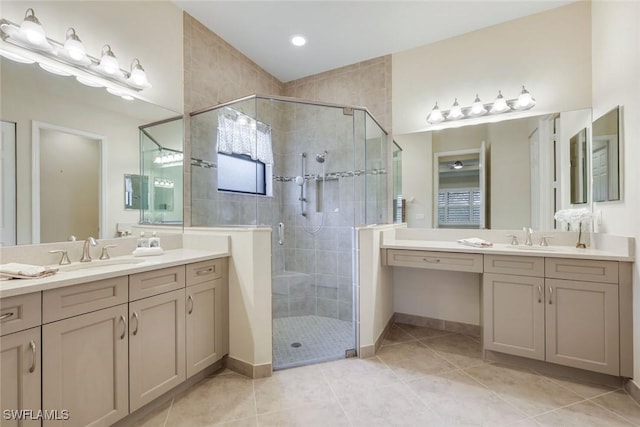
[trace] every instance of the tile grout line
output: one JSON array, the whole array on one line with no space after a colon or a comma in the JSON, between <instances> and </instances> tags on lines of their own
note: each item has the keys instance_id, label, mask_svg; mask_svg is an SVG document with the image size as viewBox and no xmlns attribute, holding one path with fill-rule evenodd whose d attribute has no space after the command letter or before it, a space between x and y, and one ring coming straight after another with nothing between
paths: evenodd
<instances>
[{"instance_id":1,"label":"tile grout line","mask_svg":"<svg viewBox=\"0 0 640 427\"><path fill-rule=\"evenodd\" d=\"M617 412L595 401L597 398L610 394L615 393L619 390L616 390L609 392L595 397L591 399L586 399L601 408L631 423L631 424L635 424L632 420L628 418L624 415ZM635 405L640 406L635 400L630 398L630 400L632 400ZM625 389L622 390L627 394Z\"/></svg>"},{"instance_id":2,"label":"tile grout line","mask_svg":"<svg viewBox=\"0 0 640 427\"><path fill-rule=\"evenodd\" d=\"M168 410L164 420L163 427L166 427L168 422L171 411L173 407L173 405L175 401L175 397L171 399L171 402Z\"/></svg>"},{"instance_id":3,"label":"tile grout line","mask_svg":"<svg viewBox=\"0 0 640 427\"><path fill-rule=\"evenodd\" d=\"M344 408L340 399L331 383L327 377L323 368L321 367L320 366L320 371L323 377L332 393L332 394L350 426L353 427L354 425L346 410Z\"/></svg>"}]
</instances>

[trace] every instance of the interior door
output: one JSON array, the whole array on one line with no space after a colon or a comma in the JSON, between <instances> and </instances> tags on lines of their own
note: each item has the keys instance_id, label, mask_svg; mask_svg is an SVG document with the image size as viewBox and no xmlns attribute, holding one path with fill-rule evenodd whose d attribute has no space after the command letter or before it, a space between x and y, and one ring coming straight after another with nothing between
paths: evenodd
<instances>
[{"instance_id":1,"label":"interior door","mask_svg":"<svg viewBox=\"0 0 640 427\"><path fill-rule=\"evenodd\" d=\"M2 195L0 199L0 246L8 246L16 244L16 140L16 124L12 122L2 121L1 126L0 151L0 187Z\"/></svg>"}]
</instances>

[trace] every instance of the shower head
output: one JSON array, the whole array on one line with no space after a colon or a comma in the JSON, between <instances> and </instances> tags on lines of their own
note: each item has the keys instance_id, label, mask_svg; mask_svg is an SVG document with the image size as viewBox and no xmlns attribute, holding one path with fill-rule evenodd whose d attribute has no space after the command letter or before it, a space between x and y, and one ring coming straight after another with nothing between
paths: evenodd
<instances>
[{"instance_id":1,"label":"shower head","mask_svg":"<svg viewBox=\"0 0 640 427\"><path fill-rule=\"evenodd\" d=\"M325 151L316 155L316 161L319 163L323 163L325 162L325 158L328 153L326 150Z\"/></svg>"}]
</instances>

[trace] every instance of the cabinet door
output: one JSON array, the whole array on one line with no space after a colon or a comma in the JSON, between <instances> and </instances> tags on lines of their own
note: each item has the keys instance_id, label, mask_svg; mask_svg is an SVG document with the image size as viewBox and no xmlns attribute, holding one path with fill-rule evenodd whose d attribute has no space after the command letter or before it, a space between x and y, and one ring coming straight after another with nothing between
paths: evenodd
<instances>
[{"instance_id":1,"label":"cabinet door","mask_svg":"<svg viewBox=\"0 0 640 427\"><path fill-rule=\"evenodd\" d=\"M618 286L614 284L585 282L567 280L547 279L545 283L547 292L546 315L546 361L574 367L619 376L619 335L618 312Z\"/></svg>"},{"instance_id":2,"label":"cabinet door","mask_svg":"<svg viewBox=\"0 0 640 427\"><path fill-rule=\"evenodd\" d=\"M216 279L196 285L187 288L186 314L186 337L187 377L190 377L223 357L223 306L224 292L222 279Z\"/></svg>"},{"instance_id":3,"label":"cabinet door","mask_svg":"<svg viewBox=\"0 0 640 427\"><path fill-rule=\"evenodd\" d=\"M42 370L43 408L47 410L68 410L69 420L44 420L43 425L86 426L108 426L128 414L128 347L126 318L127 314L127 305L124 304L51 323L43 326L43 366Z\"/></svg>"},{"instance_id":4,"label":"cabinet door","mask_svg":"<svg viewBox=\"0 0 640 427\"><path fill-rule=\"evenodd\" d=\"M545 311L544 296L544 279L539 277L532 277L486 273L483 276L483 332L484 348L510 354L541 360L545 357L544 315Z\"/></svg>"},{"instance_id":5,"label":"cabinet door","mask_svg":"<svg viewBox=\"0 0 640 427\"><path fill-rule=\"evenodd\" d=\"M33 411L34 417L41 408L41 404L40 333L40 326L12 334L6 335L0 338L0 371L2 380L0 382L0 407L2 411L0 422L1 427L28 426L40 426L40 420L30 420L27 412L22 412L23 416L27 414L27 419L19 421L15 411ZM6 411L11 411L11 419L5 419Z\"/></svg>"},{"instance_id":6,"label":"cabinet door","mask_svg":"<svg viewBox=\"0 0 640 427\"><path fill-rule=\"evenodd\" d=\"M129 303L130 322L129 329L130 359L130 411L134 411L176 386L185 380L185 290L181 289Z\"/></svg>"}]
</instances>

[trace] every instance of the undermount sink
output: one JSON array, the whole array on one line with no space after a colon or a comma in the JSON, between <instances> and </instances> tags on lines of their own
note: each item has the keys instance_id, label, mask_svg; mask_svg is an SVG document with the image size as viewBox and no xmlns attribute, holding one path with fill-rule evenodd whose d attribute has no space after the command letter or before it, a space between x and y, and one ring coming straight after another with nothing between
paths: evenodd
<instances>
[{"instance_id":1,"label":"undermount sink","mask_svg":"<svg viewBox=\"0 0 640 427\"><path fill-rule=\"evenodd\" d=\"M547 246L525 246L513 245L509 245L508 248L517 250L534 251L546 251L551 252L560 250L561 249L557 247Z\"/></svg>"},{"instance_id":2,"label":"undermount sink","mask_svg":"<svg viewBox=\"0 0 640 427\"><path fill-rule=\"evenodd\" d=\"M140 259L111 259L109 260L95 260L90 262L82 263L77 263L66 265L60 266L58 267L59 271L64 272L98 268L112 266L134 265L139 264L144 262L146 260Z\"/></svg>"}]
</instances>

